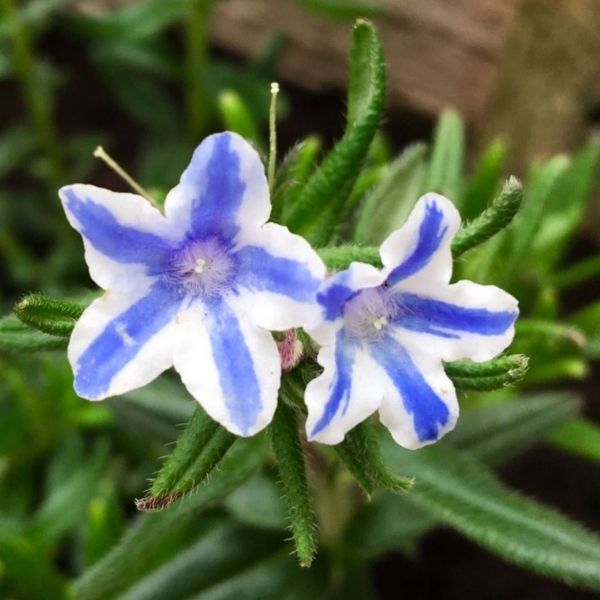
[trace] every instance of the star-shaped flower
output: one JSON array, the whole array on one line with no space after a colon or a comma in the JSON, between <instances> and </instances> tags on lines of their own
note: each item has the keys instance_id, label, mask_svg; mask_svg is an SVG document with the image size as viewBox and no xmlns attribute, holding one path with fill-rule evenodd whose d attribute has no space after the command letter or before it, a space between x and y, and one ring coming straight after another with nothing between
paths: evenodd
<instances>
[{"instance_id":1,"label":"star-shaped flower","mask_svg":"<svg viewBox=\"0 0 600 600\"><path fill-rule=\"evenodd\" d=\"M514 322L518 315L518 301L501 289L465 281L449 284L452 271L451 241L460 226L460 215L450 200L436 194L427 194L419 200L405 225L390 235L379 250L384 268L380 271L367 264L354 263L325 282L318 297L323 311L323 323L309 332L322 346L317 359L325 371L307 385L305 398L308 409L307 431L309 439L331 444L339 443L349 430L376 410L398 444L408 448L416 448L438 440L455 426L459 410L454 386L443 370L443 362L464 358L481 361L490 359L509 346L514 334Z\"/></svg>"},{"instance_id":2,"label":"star-shaped flower","mask_svg":"<svg viewBox=\"0 0 600 600\"><path fill-rule=\"evenodd\" d=\"M86 260L93 280L108 292L90 305L76 325L70 341L68 355L75 374L75 389L81 397L98 400L144 386L173 364L188 389L212 417L234 433L248 437L270 423L276 404L281 372L279 352L270 331L315 324L319 317L315 296L325 274L324 265L306 241L281 226L269 223L270 201L263 165L254 149L238 135L228 132L207 137L195 152L178 185L166 197L164 215L140 196L114 192L88 185L71 185L59 191L69 222L83 236Z\"/></svg>"}]
</instances>

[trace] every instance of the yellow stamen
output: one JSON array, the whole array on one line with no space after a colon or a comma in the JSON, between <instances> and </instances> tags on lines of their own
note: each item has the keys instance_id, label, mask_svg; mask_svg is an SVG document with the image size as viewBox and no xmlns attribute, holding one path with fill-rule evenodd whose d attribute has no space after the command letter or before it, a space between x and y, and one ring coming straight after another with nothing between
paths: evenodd
<instances>
[{"instance_id":1,"label":"yellow stamen","mask_svg":"<svg viewBox=\"0 0 600 600\"><path fill-rule=\"evenodd\" d=\"M375 328L379 331L389 323L385 317L380 317L373 321L373 324Z\"/></svg>"}]
</instances>

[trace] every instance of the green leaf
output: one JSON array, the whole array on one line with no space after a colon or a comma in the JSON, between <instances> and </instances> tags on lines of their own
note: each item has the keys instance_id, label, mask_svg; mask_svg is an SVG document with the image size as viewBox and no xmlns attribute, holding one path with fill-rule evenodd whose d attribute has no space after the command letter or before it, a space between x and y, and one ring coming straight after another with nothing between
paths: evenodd
<instances>
[{"instance_id":1,"label":"green leaf","mask_svg":"<svg viewBox=\"0 0 600 600\"><path fill-rule=\"evenodd\" d=\"M285 223L295 232L302 234L317 245L327 242L337 221L337 214L343 207L352 190L352 186L366 158L383 113L386 81L381 44L377 31L371 23L360 19L354 27L350 62L350 76L349 113L350 117L346 133L307 182L290 211Z\"/></svg>"},{"instance_id":2,"label":"green leaf","mask_svg":"<svg viewBox=\"0 0 600 600\"><path fill-rule=\"evenodd\" d=\"M274 478L263 472L259 471L244 484L232 493L225 501L225 506L240 522L261 528L281 530L285 529L288 523L286 508L281 496L280 491Z\"/></svg>"},{"instance_id":3,"label":"green leaf","mask_svg":"<svg viewBox=\"0 0 600 600\"><path fill-rule=\"evenodd\" d=\"M183 17L189 5L188 0L146 0L142 2L133 3L117 10L108 11L101 16L71 16L69 24L71 29L90 41L110 43L114 40L139 40L150 39L156 36L173 22Z\"/></svg>"},{"instance_id":4,"label":"green leaf","mask_svg":"<svg viewBox=\"0 0 600 600\"><path fill-rule=\"evenodd\" d=\"M528 357L523 355L507 355L482 363L477 363L467 359L445 363L445 371L458 389L469 390L489 391L513 384L521 380L525 375L528 365Z\"/></svg>"},{"instance_id":5,"label":"green leaf","mask_svg":"<svg viewBox=\"0 0 600 600\"><path fill-rule=\"evenodd\" d=\"M375 428L371 420L365 420L347 433L345 438L341 443L336 445L335 449L339 456L367 495L371 494L375 488L380 487L396 492L404 492L410 488L413 483L412 479L396 475L388 467L384 460L380 450Z\"/></svg>"},{"instance_id":6,"label":"green leaf","mask_svg":"<svg viewBox=\"0 0 600 600\"><path fill-rule=\"evenodd\" d=\"M208 476L224 457L237 438L211 419L199 406L190 422L178 440L175 448L167 460L153 483L149 494L140 500L136 501L137 508L141 511L162 509L181 497L201 483Z\"/></svg>"},{"instance_id":7,"label":"green leaf","mask_svg":"<svg viewBox=\"0 0 600 600\"><path fill-rule=\"evenodd\" d=\"M486 149L479 160L476 170L469 178L464 192L459 203L463 219L468 220L473 219L483 212L496 194L507 153L506 144L500 139L495 139Z\"/></svg>"},{"instance_id":8,"label":"green leaf","mask_svg":"<svg viewBox=\"0 0 600 600\"><path fill-rule=\"evenodd\" d=\"M106 464L108 457L108 445L100 442L95 448L90 458L77 464L77 467L63 484L54 488L34 517L29 527L29 535L44 547L51 547L76 525L80 522L87 509L88 505L96 491L100 475Z\"/></svg>"},{"instance_id":9,"label":"green leaf","mask_svg":"<svg viewBox=\"0 0 600 600\"><path fill-rule=\"evenodd\" d=\"M317 249L318 253L330 271L338 271L347 269L352 261L367 263L381 268L381 260L378 248L374 247L346 246L330 246Z\"/></svg>"},{"instance_id":10,"label":"green leaf","mask_svg":"<svg viewBox=\"0 0 600 600\"><path fill-rule=\"evenodd\" d=\"M307 480L304 454L299 436L298 424L294 409L282 401L278 405L274 418L269 428L272 446L277 462L284 499L286 503L298 561L302 567L309 567L316 553L316 546L315 533L316 527L313 503Z\"/></svg>"},{"instance_id":11,"label":"green leaf","mask_svg":"<svg viewBox=\"0 0 600 600\"><path fill-rule=\"evenodd\" d=\"M447 196L457 204L459 200L463 167L465 138L464 123L458 113L448 108L441 114L435 131L429 167L423 186L423 192L439 192Z\"/></svg>"},{"instance_id":12,"label":"green leaf","mask_svg":"<svg viewBox=\"0 0 600 600\"><path fill-rule=\"evenodd\" d=\"M25 324L42 332L61 337L69 337L77 321L83 313L85 306L37 294L29 294L16 304L14 310L18 318Z\"/></svg>"},{"instance_id":13,"label":"green leaf","mask_svg":"<svg viewBox=\"0 0 600 600\"><path fill-rule=\"evenodd\" d=\"M66 600L70 598L67 582L64 578L35 544L27 539L20 537L12 537L0 540L0 561L3 567L3 579L7 580L15 595L10 595L6 597L16 597L28 600Z\"/></svg>"},{"instance_id":14,"label":"green leaf","mask_svg":"<svg viewBox=\"0 0 600 600\"><path fill-rule=\"evenodd\" d=\"M210 591L212 587L223 583L258 564L271 559L273 555L281 553L281 541L280 536L241 526L233 523L224 522L212 527L204 533L192 544L173 556L158 568L134 584L119 596L119 600L174 600L188 597Z\"/></svg>"},{"instance_id":15,"label":"green leaf","mask_svg":"<svg viewBox=\"0 0 600 600\"><path fill-rule=\"evenodd\" d=\"M384 8L380 0L295 0L296 3L311 11L333 19L347 19L351 20L361 18L377 16L383 12Z\"/></svg>"},{"instance_id":16,"label":"green leaf","mask_svg":"<svg viewBox=\"0 0 600 600\"><path fill-rule=\"evenodd\" d=\"M160 512L140 516L133 525L129 527L119 544L75 582L75 596L81 600L102 600L124 589L141 575L147 573L152 564L153 558L176 531L183 531L195 521L201 511L219 501L240 485L258 469L262 462L267 449L265 437L260 435L244 440L240 440L225 458L220 469L204 484L179 502Z\"/></svg>"},{"instance_id":17,"label":"green leaf","mask_svg":"<svg viewBox=\"0 0 600 600\"><path fill-rule=\"evenodd\" d=\"M452 242L452 252L455 259L467 251L481 244L509 225L517 213L520 207L523 193L521 183L514 178L510 178L504 185L502 191L482 213L472 221L464 225L457 233Z\"/></svg>"},{"instance_id":18,"label":"green leaf","mask_svg":"<svg viewBox=\"0 0 600 600\"><path fill-rule=\"evenodd\" d=\"M487 468L461 453L439 446L425 448L417 452L402 451L386 436L383 447L387 462L403 473L411 473L417 480L407 497L416 505L501 557L540 574L594 589L600 589L600 538L556 512L505 487Z\"/></svg>"},{"instance_id":19,"label":"green leaf","mask_svg":"<svg viewBox=\"0 0 600 600\"><path fill-rule=\"evenodd\" d=\"M600 427L595 423L583 417L579 417L570 420L550 434L549 439L554 445L570 453L598 462L600 462Z\"/></svg>"},{"instance_id":20,"label":"green leaf","mask_svg":"<svg viewBox=\"0 0 600 600\"><path fill-rule=\"evenodd\" d=\"M540 225L529 254L531 261L535 255L535 265L549 272L553 267L564 255L570 240L581 223L586 209L586 203L598 179L600 159L600 136L591 140L574 156L566 169L561 173L551 191L544 212L544 217Z\"/></svg>"},{"instance_id":21,"label":"green leaf","mask_svg":"<svg viewBox=\"0 0 600 600\"><path fill-rule=\"evenodd\" d=\"M125 521L114 484L102 482L100 490L91 500L87 507L83 538L83 546L82 550L85 564L88 568L100 560L114 546L125 530Z\"/></svg>"},{"instance_id":22,"label":"green leaf","mask_svg":"<svg viewBox=\"0 0 600 600\"><path fill-rule=\"evenodd\" d=\"M456 428L440 443L440 447L453 446L488 464L499 464L539 441L549 432L554 430L576 410L576 404L570 396L562 394L546 394L542 395L513 397L500 403L463 411ZM348 527L344 549L351 557L366 560L393 549L412 550L417 538L440 522L434 516L410 501L411 491L402 495L380 492L355 516Z\"/></svg>"},{"instance_id":23,"label":"green leaf","mask_svg":"<svg viewBox=\"0 0 600 600\"><path fill-rule=\"evenodd\" d=\"M320 139L315 136L308 136L289 150L277 171L272 193L272 207L271 220L277 222L285 221L290 209L294 206L295 202L305 183L314 171L321 148Z\"/></svg>"},{"instance_id":24,"label":"green leaf","mask_svg":"<svg viewBox=\"0 0 600 600\"><path fill-rule=\"evenodd\" d=\"M18 320L17 317L11 315L0 319L0 353L14 353L35 352L39 351L64 349L67 345L67 340L55 337L31 328Z\"/></svg>"},{"instance_id":25,"label":"green leaf","mask_svg":"<svg viewBox=\"0 0 600 600\"><path fill-rule=\"evenodd\" d=\"M17 125L4 130L0 138L0 177L4 177L16 168L18 168L24 160L30 156L36 147L36 141L33 132L28 128L23 126Z\"/></svg>"},{"instance_id":26,"label":"green leaf","mask_svg":"<svg viewBox=\"0 0 600 600\"><path fill-rule=\"evenodd\" d=\"M222 121L225 129L236 132L255 145L257 149L264 153L265 149L263 140L254 117L247 107L244 101L237 92L230 90L225 90L218 95L217 103Z\"/></svg>"},{"instance_id":27,"label":"green leaf","mask_svg":"<svg viewBox=\"0 0 600 600\"><path fill-rule=\"evenodd\" d=\"M403 224L419 196L425 174L425 162L424 158L426 147L420 143L408 148L386 168L377 185L366 198L360 209L353 235L353 241L362 244L373 244L378 245L394 230Z\"/></svg>"},{"instance_id":28,"label":"green leaf","mask_svg":"<svg viewBox=\"0 0 600 600\"><path fill-rule=\"evenodd\" d=\"M515 271L521 267L523 262L531 251L532 242L537 235L540 225L544 219L547 206L552 193L560 177L568 167L569 161L565 156L557 156L541 167L534 169L526 184L522 206L510 230L510 235L505 238L503 257L504 278L508 279L514 275Z\"/></svg>"},{"instance_id":29,"label":"green leaf","mask_svg":"<svg viewBox=\"0 0 600 600\"><path fill-rule=\"evenodd\" d=\"M523 452L526 448L540 440L544 435L560 426L577 412L577 402L571 395L558 393L543 394L512 397L504 402L465 411L461 417L458 426L447 438L452 445L468 452L487 464L499 464Z\"/></svg>"}]
</instances>

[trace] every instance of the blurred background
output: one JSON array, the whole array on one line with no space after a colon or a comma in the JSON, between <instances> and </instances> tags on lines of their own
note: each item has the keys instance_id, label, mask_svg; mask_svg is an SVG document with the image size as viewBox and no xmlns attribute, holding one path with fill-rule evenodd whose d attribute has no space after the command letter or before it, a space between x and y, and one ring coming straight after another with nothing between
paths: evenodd
<instances>
[{"instance_id":1,"label":"blurred background","mask_svg":"<svg viewBox=\"0 0 600 600\"><path fill-rule=\"evenodd\" d=\"M412 142L432 140L441 111L452 107L460 119L466 171L476 168L484 152L494 148L499 174L527 177L532 167L559 153L574 153L600 130L600 0L347 0L0 0L0 305L5 315L23 294L32 291L83 299L92 287L84 265L79 238L68 228L55 192L64 183L83 181L125 192L127 186L92 155L99 143L159 199L175 184L195 145L209 132L238 127L263 150L266 142L270 81L281 83L278 129L281 156L300 138L315 134L325 150L344 133L350 24L359 15L373 19L382 34L389 80L386 117L378 143L383 154L391 157ZM76 576L104 555L127 528L133 513L132 498L141 494L161 455L193 408L184 393L169 377L123 402L90 405L76 398L71 390L71 376L63 351L26 357L0 352L0 536L29 524L18 548L0 545L0 596L8 598L52 598L65 580ZM549 581L506 563L447 529L425 535L418 549L382 553L368 568L368 582L377 598L515 598L590 598L594 595ZM595 530L600 530L600 480L597 461L577 460L552 446L536 446L500 470L501 478L515 488L556 507ZM597 164L585 193L587 214L564 255L567 266L596 255L600 224ZM600 374L594 353L550 385L578 391L591 421L600 420L598 397ZM562 314L571 313L600 298L599 267L584 283L559 291ZM200 550L188 568L201 570L204 558ZM229 507L235 514L245 502L242 496Z\"/></svg>"}]
</instances>

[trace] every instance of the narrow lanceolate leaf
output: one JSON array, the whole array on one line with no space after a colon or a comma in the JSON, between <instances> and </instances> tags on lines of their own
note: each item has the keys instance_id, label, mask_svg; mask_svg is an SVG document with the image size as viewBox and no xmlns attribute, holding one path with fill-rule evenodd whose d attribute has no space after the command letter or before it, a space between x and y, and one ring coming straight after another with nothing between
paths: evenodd
<instances>
[{"instance_id":1,"label":"narrow lanceolate leaf","mask_svg":"<svg viewBox=\"0 0 600 600\"><path fill-rule=\"evenodd\" d=\"M308 181L293 206L285 222L293 231L304 235L317 244L326 242L337 219L337 214L343 207L352 190L352 186L366 157L383 113L386 81L381 43L376 29L368 21L360 20L354 26L350 62L350 80L348 121L346 133ZM313 235L315 228L318 233Z\"/></svg>"},{"instance_id":2,"label":"narrow lanceolate leaf","mask_svg":"<svg viewBox=\"0 0 600 600\"><path fill-rule=\"evenodd\" d=\"M239 94L232 90L225 90L218 95L217 102L218 107L223 124L227 130L236 132L249 141L259 150L264 154L265 149L259 129L254 117Z\"/></svg>"},{"instance_id":3,"label":"narrow lanceolate leaf","mask_svg":"<svg viewBox=\"0 0 600 600\"><path fill-rule=\"evenodd\" d=\"M461 214L464 219L473 219L483 212L491 201L498 188L507 152L506 144L500 139L496 139L486 148L478 163L474 173L470 177L467 183L466 188L460 202Z\"/></svg>"},{"instance_id":4,"label":"narrow lanceolate leaf","mask_svg":"<svg viewBox=\"0 0 600 600\"><path fill-rule=\"evenodd\" d=\"M316 527L313 504L307 481L304 456L299 436L298 425L294 410L284 402L280 402L270 427L271 443L277 460L281 484L288 510L296 551L300 565L306 568L310 565L316 553L315 531Z\"/></svg>"},{"instance_id":5,"label":"narrow lanceolate leaf","mask_svg":"<svg viewBox=\"0 0 600 600\"><path fill-rule=\"evenodd\" d=\"M457 427L440 445L450 445L487 464L500 464L538 442L576 412L577 404L573 398L565 394L546 394L542 395L514 397L498 405L487 406L463 412ZM370 558L395 548L410 548L418 537L440 522L433 514L411 501L412 493L399 495L387 493L379 494L357 514L350 524L346 537L346 551L363 559Z\"/></svg>"},{"instance_id":6,"label":"narrow lanceolate leaf","mask_svg":"<svg viewBox=\"0 0 600 600\"><path fill-rule=\"evenodd\" d=\"M483 391L496 389L516 383L524 377L528 366L528 357L520 354L503 356L483 363L479 363L466 359L445 363L445 371L458 389L466 389Z\"/></svg>"},{"instance_id":7,"label":"narrow lanceolate leaf","mask_svg":"<svg viewBox=\"0 0 600 600\"><path fill-rule=\"evenodd\" d=\"M29 294L15 305L14 312L22 322L31 327L48 334L64 337L69 337L75 324L83 312L85 307L81 305L60 300L39 294Z\"/></svg>"},{"instance_id":8,"label":"narrow lanceolate leaf","mask_svg":"<svg viewBox=\"0 0 600 600\"><path fill-rule=\"evenodd\" d=\"M294 206L297 198L304 185L315 169L318 157L321 150L321 141L315 136L309 136L295 145L286 155L277 171L271 196L272 204L271 220L275 222L285 221L290 211Z\"/></svg>"},{"instance_id":9,"label":"narrow lanceolate leaf","mask_svg":"<svg viewBox=\"0 0 600 600\"><path fill-rule=\"evenodd\" d=\"M501 403L469 410L464 412L457 427L447 439L455 447L466 451L487 464L495 465L504 462L537 442L546 434L552 431L576 415L578 407L576 399L572 395L561 393L546 393L542 394L513 397Z\"/></svg>"},{"instance_id":10,"label":"narrow lanceolate leaf","mask_svg":"<svg viewBox=\"0 0 600 600\"><path fill-rule=\"evenodd\" d=\"M260 434L252 438L240 440L222 461L221 466L208 481L179 502L161 512L141 515L133 525L128 528L120 542L104 557L75 582L73 597L83 600L99 600L111 597L128 586L148 570L152 558L171 538L174 533L183 531L196 521L201 511L219 501L240 485L257 470L262 463L267 449L265 437Z\"/></svg>"},{"instance_id":11,"label":"narrow lanceolate leaf","mask_svg":"<svg viewBox=\"0 0 600 600\"><path fill-rule=\"evenodd\" d=\"M141 500L136 501L137 508L142 511L162 509L181 497L203 481L225 455L235 440L235 436L221 427L206 414L202 409L198 407L187 427L179 438L173 451L169 456L153 483L149 494Z\"/></svg>"},{"instance_id":12,"label":"narrow lanceolate leaf","mask_svg":"<svg viewBox=\"0 0 600 600\"><path fill-rule=\"evenodd\" d=\"M556 446L573 454L598 462L600 462L600 427L595 423L583 417L571 419L565 423L558 429L551 433L549 440Z\"/></svg>"},{"instance_id":13,"label":"narrow lanceolate leaf","mask_svg":"<svg viewBox=\"0 0 600 600\"><path fill-rule=\"evenodd\" d=\"M381 268L381 260L378 247L342 246L331 246L318 249L317 252L326 265L329 271L337 271L347 269L352 262L362 262L374 265Z\"/></svg>"},{"instance_id":14,"label":"narrow lanceolate leaf","mask_svg":"<svg viewBox=\"0 0 600 600\"><path fill-rule=\"evenodd\" d=\"M459 199L464 156L464 124L460 116L453 110L446 110L441 115L436 129L428 172L424 182L423 192L435 191L444 194L456 203Z\"/></svg>"},{"instance_id":15,"label":"narrow lanceolate leaf","mask_svg":"<svg viewBox=\"0 0 600 600\"><path fill-rule=\"evenodd\" d=\"M64 349L67 345L66 339L44 333L30 327L21 322L16 316L11 315L0 319L0 352L5 353L17 353Z\"/></svg>"},{"instance_id":16,"label":"narrow lanceolate leaf","mask_svg":"<svg viewBox=\"0 0 600 600\"><path fill-rule=\"evenodd\" d=\"M416 482L407 497L416 505L501 557L543 575L600 591L600 538L579 525L549 508L507 488L486 467L461 453L440 445L425 448L417 452L401 451L388 437L384 441L384 454L388 462L400 472L415 476Z\"/></svg>"},{"instance_id":17,"label":"narrow lanceolate leaf","mask_svg":"<svg viewBox=\"0 0 600 600\"><path fill-rule=\"evenodd\" d=\"M343 442L334 447L343 462L353 475L366 494L370 495L376 487L382 487L397 492L403 492L411 487L413 479L399 476L389 469L385 462L381 453L376 431L372 421L366 420L358 425L347 434Z\"/></svg>"},{"instance_id":18,"label":"narrow lanceolate leaf","mask_svg":"<svg viewBox=\"0 0 600 600\"><path fill-rule=\"evenodd\" d=\"M354 242L365 244L379 244L394 230L403 224L418 198L422 187L425 174L425 162L424 158L426 149L424 144L417 144L408 148L386 168L378 184L366 198L362 205L357 219L353 237Z\"/></svg>"},{"instance_id":19,"label":"narrow lanceolate leaf","mask_svg":"<svg viewBox=\"0 0 600 600\"><path fill-rule=\"evenodd\" d=\"M523 193L521 182L511 177L505 184L500 194L492 201L491 205L480 214L477 218L463 226L456 235L452 243L452 253L455 258L484 242L507 226L513 219L520 207Z\"/></svg>"}]
</instances>

